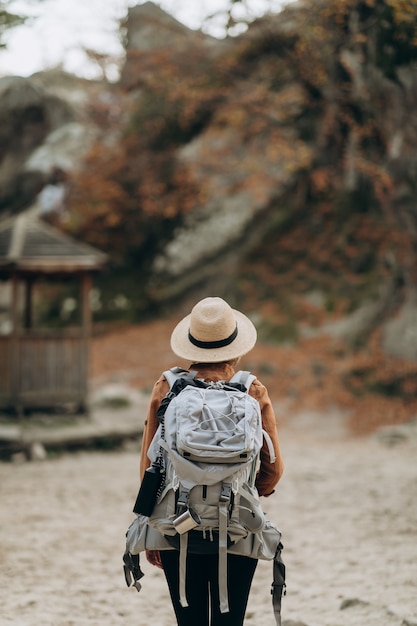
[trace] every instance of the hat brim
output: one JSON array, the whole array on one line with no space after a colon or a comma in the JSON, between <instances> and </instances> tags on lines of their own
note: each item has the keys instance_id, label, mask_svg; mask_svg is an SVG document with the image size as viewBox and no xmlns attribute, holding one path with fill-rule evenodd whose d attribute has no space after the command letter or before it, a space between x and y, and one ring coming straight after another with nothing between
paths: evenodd
<instances>
[{"instance_id":1,"label":"hat brim","mask_svg":"<svg viewBox=\"0 0 417 626\"><path fill-rule=\"evenodd\" d=\"M242 356L246 354L255 346L257 338L257 332L255 326L245 315L238 311L233 309L237 324L238 332L236 338L229 345L218 348L201 348L191 343L188 336L189 332L191 314L187 316L177 324L172 333L171 338L171 350L179 357L192 362L209 363L221 362L231 360Z\"/></svg>"}]
</instances>

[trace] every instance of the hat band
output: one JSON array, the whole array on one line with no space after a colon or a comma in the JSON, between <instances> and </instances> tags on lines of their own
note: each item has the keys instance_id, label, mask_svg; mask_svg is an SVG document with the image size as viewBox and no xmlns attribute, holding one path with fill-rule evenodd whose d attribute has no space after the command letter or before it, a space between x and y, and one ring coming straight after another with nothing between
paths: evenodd
<instances>
[{"instance_id":1,"label":"hat band","mask_svg":"<svg viewBox=\"0 0 417 626\"><path fill-rule=\"evenodd\" d=\"M236 338L238 334L237 324L234 332L228 337L222 340L206 342L207 341L201 341L197 339L192 335L190 331L188 333L188 337L191 343L197 347L201 348L210 349L219 348L224 347L231 344Z\"/></svg>"}]
</instances>

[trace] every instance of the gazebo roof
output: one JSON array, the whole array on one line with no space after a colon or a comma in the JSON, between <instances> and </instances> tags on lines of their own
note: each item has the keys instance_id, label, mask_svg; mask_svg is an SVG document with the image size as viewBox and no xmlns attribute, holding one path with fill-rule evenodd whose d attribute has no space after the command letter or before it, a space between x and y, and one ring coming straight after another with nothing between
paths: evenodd
<instances>
[{"instance_id":1,"label":"gazebo roof","mask_svg":"<svg viewBox=\"0 0 417 626\"><path fill-rule=\"evenodd\" d=\"M88 245L77 241L54 228L30 213L23 213L16 216L0 221L0 272L4 273L13 270L18 270L24 272L49 273L68 273L100 269L107 260L107 255Z\"/></svg>"}]
</instances>

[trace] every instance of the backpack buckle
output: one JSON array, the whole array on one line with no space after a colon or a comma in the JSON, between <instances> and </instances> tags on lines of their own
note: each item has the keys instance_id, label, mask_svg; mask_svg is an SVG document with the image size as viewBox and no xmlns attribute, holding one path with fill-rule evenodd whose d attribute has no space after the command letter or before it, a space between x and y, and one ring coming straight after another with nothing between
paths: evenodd
<instances>
[{"instance_id":1,"label":"backpack buckle","mask_svg":"<svg viewBox=\"0 0 417 626\"><path fill-rule=\"evenodd\" d=\"M229 502L231 498L232 489L231 488L231 483L222 483L221 489L220 498L219 497L220 502Z\"/></svg>"},{"instance_id":2,"label":"backpack buckle","mask_svg":"<svg viewBox=\"0 0 417 626\"><path fill-rule=\"evenodd\" d=\"M189 507L189 490L183 489L182 489L179 494L177 502L176 510L177 516L178 516L185 512Z\"/></svg>"},{"instance_id":3,"label":"backpack buckle","mask_svg":"<svg viewBox=\"0 0 417 626\"><path fill-rule=\"evenodd\" d=\"M174 527L179 534L183 534L194 528L201 523L201 519L196 512L189 508L189 490L182 488L179 494L177 503L176 512L177 517L173 522Z\"/></svg>"}]
</instances>

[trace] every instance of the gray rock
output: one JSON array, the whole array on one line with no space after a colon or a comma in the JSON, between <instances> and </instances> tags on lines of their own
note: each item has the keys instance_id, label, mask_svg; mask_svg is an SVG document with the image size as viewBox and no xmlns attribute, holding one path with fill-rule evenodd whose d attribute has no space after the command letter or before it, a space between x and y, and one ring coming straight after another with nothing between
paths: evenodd
<instances>
[{"instance_id":1,"label":"gray rock","mask_svg":"<svg viewBox=\"0 0 417 626\"><path fill-rule=\"evenodd\" d=\"M71 122L55 130L47 136L43 144L31 154L25 165L25 171L30 172L30 171L41 172L48 175L57 167L64 171L72 171L90 146L95 136L95 133L92 128L83 124L76 122Z\"/></svg>"},{"instance_id":2,"label":"gray rock","mask_svg":"<svg viewBox=\"0 0 417 626\"><path fill-rule=\"evenodd\" d=\"M31 205L37 195L48 181L52 172L58 168L64 171L72 171L79 163L82 155L90 145L95 126L83 112L90 93L95 87L93 81L86 81L61 72L52 73L44 72L28 78L9 76L0 78L0 206L5 205L8 210L16 212ZM76 120L83 118L82 124Z\"/></svg>"},{"instance_id":3,"label":"gray rock","mask_svg":"<svg viewBox=\"0 0 417 626\"><path fill-rule=\"evenodd\" d=\"M369 605L369 603L357 598L345 598L341 603L339 609L341 610L350 609L350 608L359 606L364 607Z\"/></svg>"},{"instance_id":4,"label":"gray rock","mask_svg":"<svg viewBox=\"0 0 417 626\"><path fill-rule=\"evenodd\" d=\"M385 324L383 334L383 348L386 353L393 356L408 359L417 360L417 294L414 290L409 292L407 300L395 318L391 319Z\"/></svg>"},{"instance_id":5,"label":"gray rock","mask_svg":"<svg viewBox=\"0 0 417 626\"><path fill-rule=\"evenodd\" d=\"M375 434L375 438L381 443L389 447L404 443L408 441L417 441L417 420L414 420L407 423L398 425L389 426L385 426L379 429Z\"/></svg>"},{"instance_id":6,"label":"gray rock","mask_svg":"<svg viewBox=\"0 0 417 626\"><path fill-rule=\"evenodd\" d=\"M183 225L174 235L154 264L153 269L157 277L181 277L183 289L186 279L190 284L201 281L201 269L210 265L210 273L224 274L225 257L233 250L230 266L239 262L239 254L246 252L252 244L262 239L266 225L261 217L275 197L283 195L294 183L299 168L307 166L311 157L310 147L297 139L296 130L287 127L283 136L283 142L290 146L296 167L290 169L284 151L277 153L269 151L270 136L264 135L248 140L245 135L245 120L241 124L220 133L215 124L178 151L178 159L191 172L195 184L205 189L206 199L185 218ZM304 96L300 87L292 84L282 86L281 95L292 104L292 112L301 110ZM281 109L273 108L272 102L265 105L280 123L288 113L284 105ZM235 245L242 240L246 241L244 247ZM220 120L223 114L220 106L217 114ZM224 115L228 115L226 103Z\"/></svg>"},{"instance_id":7,"label":"gray rock","mask_svg":"<svg viewBox=\"0 0 417 626\"><path fill-rule=\"evenodd\" d=\"M43 461L47 458L47 454L45 448L42 443L38 442L33 442L30 447L29 454L30 460L35 461Z\"/></svg>"},{"instance_id":8,"label":"gray rock","mask_svg":"<svg viewBox=\"0 0 417 626\"><path fill-rule=\"evenodd\" d=\"M2 77L0 82L0 203L19 194L23 204L40 185L40 181L20 181L22 163L35 147L41 143L48 132L48 121L42 99L42 94L28 79L19 77Z\"/></svg>"},{"instance_id":9,"label":"gray rock","mask_svg":"<svg viewBox=\"0 0 417 626\"><path fill-rule=\"evenodd\" d=\"M122 86L130 89L144 84L153 72L146 69L147 63L153 63L156 51L166 51L169 55L170 62L175 66L175 56L183 54L190 50L190 45L196 46L208 54L220 54L223 49L229 45L227 41L220 41L198 31L191 30L152 2L146 2L129 9L126 21L127 40L126 47L127 55L126 62L122 70L120 82ZM193 64L192 54L189 60Z\"/></svg>"}]
</instances>

